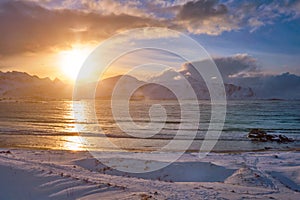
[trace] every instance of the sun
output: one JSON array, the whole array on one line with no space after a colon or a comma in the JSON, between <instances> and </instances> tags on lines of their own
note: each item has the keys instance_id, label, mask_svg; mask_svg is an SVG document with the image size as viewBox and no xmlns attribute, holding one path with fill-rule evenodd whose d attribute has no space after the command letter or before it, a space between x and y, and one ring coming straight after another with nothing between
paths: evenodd
<instances>
[{"instance_id":1,"label":"sun","mask_svg":"<svg viewBox=\"0 0 300 200\"><path fill-rule=\"evenodd\" d=\"M82 65L88 56L91 52L91 49L86 47L73 47L71 50L63 51L60 52L60 66L63 73L66 77L66 78L72 80L70 81L74 81L75 80Z\"/></svg>"}]
</instances>

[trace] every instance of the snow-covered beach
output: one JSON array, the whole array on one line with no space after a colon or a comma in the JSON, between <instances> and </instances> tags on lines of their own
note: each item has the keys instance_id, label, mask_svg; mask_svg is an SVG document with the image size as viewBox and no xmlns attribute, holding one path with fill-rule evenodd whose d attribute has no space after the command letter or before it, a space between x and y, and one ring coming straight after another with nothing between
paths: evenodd
<instances>
[{"instance_id":1,"label":"snow-covered beach","mask_svg":"<svg viewBox=\"0 0 300 200\"><path fill-rule=\"evenodd\" d=\"M300 200L300 14L300 0L262 1L232 0L187 0L155 1L135 0L0 0L0 200L185 200L199 200L203 199L232 200L257 199Z\"/></svg>"},{"instance_id":2,"label":"snow-covered beach","mask_svg":"<svg viewBox=\"0 0 300 200\"><path fill-rule=\"evenodd\" d=\"M277 151L230 153L211 153L201 160L196 153L186 153L179 160L160 170L148 173L137 174L120 172L103 165L100 161L92 157L89 152L81 151L26 150L22 149L1 149L0 154L0 199L255 199L298 199L300 192L300 151ZM117 159L117 153L109 152L106 159L112 160ZM167 155L162 155L161 160Z\"/></svg>"},{"instance_id":3,"label":"snow-covered beach","mask_svg":"<svg viewBox=\"0 0 300 200\"><path fill-rule=\"evenodd\" d=\"M186 103L190 106L189 117L182 123L188 128L177 134L181 123L180 112L175 101L165 101L161 102L170 113L169 117L166 121L160 120L154 120L157 125L165 127L159 133L150 138L142 138L130 137L122 132L114 122L109 106L110 101L96 101L97 109L102 132L89 123L88 108L79 122L73 118L73 111L80 111L89 102L78 101L74 108L73 101L59 101L33 102L20 101L16 102L1 102L0 122L0 200L15 199L105 199L255 199L298 199L300 188L299 109L300 104L296 101L229 101L226 121L220 137L210 153L205 158L200 159L198 153L202 146L210 118L209 102L205 101L200 102L202 120L199 127L193 128L193 124L198 124L194 109L195 104ZM157 101L135 101L133 105L133 119L142 124L149 123L148 115L149 107ZM250 130L259 127L267 132L264 136L277 135L281 134L293 139L293 142L275 141L255 141L247 137ZM183 155L166 167L159 170L146 173L129 173L141 170L147 172L152 166L163 166L179 153L184 152L180 145L189 139L192 143ZM83 151L88 148L102 154L99 161L87 151ZM105 138L121 149L117 151L111 150L111 146L107 146ZM178 142L168 152L162 149L172 141ZM114 163L121 164L125 172L117 171ZM129 122L130 118L122 117L122 124ZM79 134L77 128L83 127L84 131ZM161 116L159 111L156 116ZM194 139L193 133L197 133ZM91 141L87 145L85 141ZM136 134L136 130L131 131Z\"/></svg>"}]
</instances>

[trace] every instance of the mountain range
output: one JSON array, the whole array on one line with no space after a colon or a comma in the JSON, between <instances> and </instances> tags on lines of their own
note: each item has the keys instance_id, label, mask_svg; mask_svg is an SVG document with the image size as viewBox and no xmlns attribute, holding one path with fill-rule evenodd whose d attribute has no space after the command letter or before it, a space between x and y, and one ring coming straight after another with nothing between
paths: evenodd
<instances>
[{"instance_id":1,"label":"mountain range","mask_svg":"<svg viewBox=\"0 0 300 200\"><path fill-rule=\"evenodd\" d=\"M40 78L37 76L30 75L24 72L10 71L12 72L0 72L0 99L28 99L49 100L72 99L73 86L65 83L58 79L52 80L49 78ZM125 88L122 92L127 92L126 87L130 88L136 86L143 85L134 92L132 96L133 99L157 99L171 100L176 98L173 92L167 88L159 84L153 83L148 83L128 75L111 77L99 82L96 92L95 97L99 99L109 99L115 86L122 76L122 87ZM226 94L228 99L251 99L255 98L255 93L251 88L247 88L232 84L225 84ZM209 99L209 93L206 85L201 82L191 78L188 80L197 95L198 99ZM190 97L178 95L180 98L187 99ZM88 86L86 85L81 87L83 92ZM84 95L82 95L83 99Z\"/></svg>"}]
</instances>

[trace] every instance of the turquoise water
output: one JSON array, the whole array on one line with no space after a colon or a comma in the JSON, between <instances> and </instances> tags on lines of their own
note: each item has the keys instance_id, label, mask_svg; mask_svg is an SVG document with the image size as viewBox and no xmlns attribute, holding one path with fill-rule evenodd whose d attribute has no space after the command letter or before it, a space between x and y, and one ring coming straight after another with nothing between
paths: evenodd
<instances>
[{"instance_id":1,"label":"turquoise water","mask_svg":"<svg viewBox=\"0 0 300 200\"><path fill-rule=\"evenodd\" d=\"M98 121L96 125L90 123L88 114L90 111L84 109L90 109L86 106L91 101L78 101L73 105L73 101L50 101L46 102L36 101L21 101L19 102L0 102L0 147L24 148L62 149L69 150L81 150L85 149L78 134L78 127L82 130L80 136L91 138L96 138L108 136L112 142L123 149L140 151L147 150L155 150L162 147L170 142L177 133L181 123L185 123L185 128L176 139L181 140L193 139L194 141L189 150L196 151L198 150L205 136L209 122L211 109L209 101L199 101L200 113L200 123L195 116L195 105L187 101L188 109L188 115L181 121L180 107L177 101L134 101L130 103L130 112L132 120L137 124L143 126L149 124L149 108L154 104L160 104L165 108L167 115L166 121L159 121L160 113L153 113L159 117L155 119L153 123L163 127L157 134L149 138L141 138L133 137L125 133L117 126L128 123L131 119L126 117L121 117L118 125L112 116L111 110L110 101L96 101L95 105ZM228 101L227 106L226 121L220 138L213 151L260 150L269 147L277 149L300 148L299 142L300 138L300 101ZM251 142L246 136L251 128L264 128L268 133L280 134L284 134L297 140L295 143L287 144L269 143L259 143ZM91 145L91 148L99 150L111 150L101 143L101 139L95 139L95 144ZM79 119L75 119L73 115L74 110L76 112L82 112ZM138 130L132 128L130 132L138 134ZM196 122L199 126L197 129L193 128ZM197 133L195 139L192 137L195 132Z\"/></svg>"}]
</instances>

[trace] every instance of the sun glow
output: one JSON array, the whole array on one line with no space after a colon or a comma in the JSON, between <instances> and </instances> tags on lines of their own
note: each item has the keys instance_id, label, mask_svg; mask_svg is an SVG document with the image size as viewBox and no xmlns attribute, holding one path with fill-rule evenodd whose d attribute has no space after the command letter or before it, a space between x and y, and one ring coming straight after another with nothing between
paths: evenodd
<instances>
[{"instance_id":1,"label":"sun glow","mask_svg":"<svg viewBox=\"0 0 300 200\"><path fill-rule=\"evenodd\" d=\"M65 149L73 151L78 151L85 150L83 142L83 138L82 138L79 136L64 136L63 140L66 141L63 144L63 149Z\"/></svg>"},{"instance_id":2,"label":"sun glow","mask_svg":"<svg viewBox=\"0 0 300 200\"><path fill-rule=\"evenodd\" d=\"M74 80L75 80L80 69L85 60L91 52L91 48L87 47L73 47L73 49L65 51L60 52L60 63L61 69L63 73L66 77L67 78L73 81Z\"/></svg>"}]
</instances>

